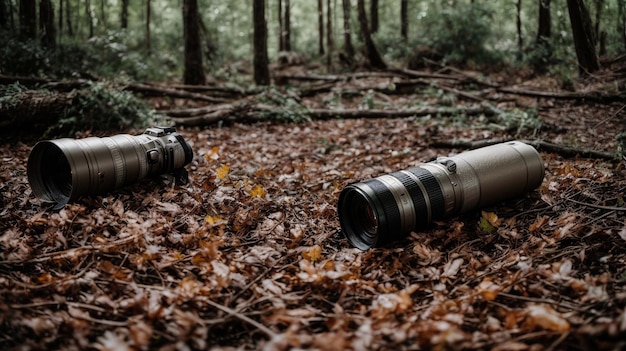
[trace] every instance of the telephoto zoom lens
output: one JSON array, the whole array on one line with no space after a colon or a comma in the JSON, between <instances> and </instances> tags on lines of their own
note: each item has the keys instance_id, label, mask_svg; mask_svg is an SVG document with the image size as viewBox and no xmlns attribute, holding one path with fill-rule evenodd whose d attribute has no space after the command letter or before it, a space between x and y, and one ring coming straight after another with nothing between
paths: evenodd
<instances>
[{"instance_id":1,"label":"telephoto zoom lens","mask_svg":"<svg viewBox=\"0 0 626 351\"><path fill-rule=\"evenodd\" d=\"M433 221L479 208L515 197L536 188L542 183L545 171L540 154L531 146L518 141L512 141L465 152L452 157L441 157L434 161L419 166L360 182L350 184L343 189L338 199L338 216L343 233L353 246L362 250L382 246L406 236L411 232L424 229Z\"/></svg>"},{"instance_id":2,"label":"telephoto zoom lens","mask_svg":"<svg viewBox=\"0 0 626 351\"><path fill-rule=\"evenodd\" d=\"M148 176L184 171L184 166L191 162L193 155L191 147L172 127L156 127L147 129L143 134L135 136L124 134L101 138L93 137L82 139L61 139L40 141L33 148L28 159L27 170L28 179L34 194L43 201L55 203L55 208L59 208L83 195L102 194L135 182Z\"/></svg>"}]
</instances>

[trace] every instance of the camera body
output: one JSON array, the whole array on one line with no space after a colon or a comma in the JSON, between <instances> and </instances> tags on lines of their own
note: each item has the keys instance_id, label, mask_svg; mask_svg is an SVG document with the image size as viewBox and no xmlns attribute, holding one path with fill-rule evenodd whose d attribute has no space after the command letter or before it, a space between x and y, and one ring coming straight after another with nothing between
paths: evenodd
<instances>
[{"instance_id":1,"label":"camera body","mask_svg":"<svg viewBox=\"0 0 626 351\"><path fill-rule=\"evenodd\" d=\"M135 182L142 178L161 174L176 173L192 160L193 154L191 147L173 127L156 127L147 129L143 134L135 136L121 134L109 137L91 137L83 139L71 139L67 138L41 141L34 146L28 160L27 173L29 182L36 196L46 202L54 202L59 208L83 195L101 194Z\"/></svg>"},{"instance_id":2,"label":"camera body","mask_svg":"<svg viewBox=\"0 0 626 351\"><path fill-rule=\"evenodd\" d=\"M377 246L381 246L407 235L412 231L423 229L433 221L505 200L536 188L542 183L545 171L541 157L533 147L518 141L512 141L465 152L452 157L442 157L414 168L380 176L366 181L349 184L340 193L338 204L338 214L343 233L354 246L362 250Z\"/></svg>"}]
</instances>

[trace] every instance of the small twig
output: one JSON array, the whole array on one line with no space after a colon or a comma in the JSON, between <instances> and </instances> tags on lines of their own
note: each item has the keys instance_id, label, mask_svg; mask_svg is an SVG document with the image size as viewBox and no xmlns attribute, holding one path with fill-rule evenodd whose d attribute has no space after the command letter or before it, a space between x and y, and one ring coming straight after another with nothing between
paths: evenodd
<instances>
[{"instance_id":1,"label":"small twig","mask_svg":"<svg viewBox=\"0 0 626 351\"><path fill-rule=\"evenodd\" d=\"M245 315L234 310L230 308L215 302L209 299L204 300L210 305L218 309L251 325L255 327L264 333L271 338L275 338L277 335L274 331L262 324L253 319L250 318Z\"/></svg>"},{"instance_id":2,"label":"small twig","mask_svg":"<svg viewBox=\"0 0 626 351\"><path fill-rule=\"evenodd\" d=\"M626 207L607 206L592 204L579 201L569 198L564 199L566 200L581 205L594 208L607 210L616 211L626 211Z\"/></svg>"},{"instance_id":3,"label":"small twig","mask_svg":"<svg viewBox=\"0 0 626 351\"><path fill-rule=\"evenodd\" d=\"M620 109L610 116L600 121L596 124L593 127L593 129L597 128L597 127L606 122L614 118L626 108L626 104L624 104Z\"/></svg>"}]
</instances>

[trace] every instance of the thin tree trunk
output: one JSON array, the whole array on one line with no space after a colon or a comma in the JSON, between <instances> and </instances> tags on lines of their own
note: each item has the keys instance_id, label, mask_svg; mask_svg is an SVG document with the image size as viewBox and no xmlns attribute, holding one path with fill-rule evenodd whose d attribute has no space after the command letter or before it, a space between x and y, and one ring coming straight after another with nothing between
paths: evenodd
<instances>
[{"instance_id":1,"label":"thin tree trunk","mask_svg":"<svg viewBox=\"0 0 626 351\"><path fill-rule=\"evenodd\" d=\"M40 0L40 9L39 13L40 15L40 19L41 43L42 47L46 48L50 50L55 50L56 46L56 36L54 22L54 13L51 1L49 0Z\"/></svg>"},{"instance_id":2,"label":"thin tree trunk","mask_svg":"<svg viewBox=\"0 0 626 351\"><path fill-rule=\"evenodd\" d=\"M594 32L595 38L600 38L600 27L602 10L604 2L604 0L595 0L594 3L595 3L596 11L595 15Z\"/></svg>"},{"instance_id":3,"label":"thin tree trunk","mask_svg":"<svg viewBox=\"0 0 626 351\"><path fill-rule=\"evenodd\" d=\"M365 44L366 55L371 66L375 68L382 69L386 69L387 67L386 63L384 62L373 41L369 30L365 8L364 0L358 0L357 3L359 21L360 25L361 35Z\"/></svg>"},{"instance_id":4,"label":"thin tree trunk","mask_svg":"<svg viewBox=\"0 0 626 351\"><path fill-rule=\"evenodd\" d=\"M19 9L20 31L20 37L22 40L26 40L30 39L34 40L36 37L36 15L35 0L19 0Z\"/></svg>"},{"instance_id":5,"label":"thin tree trunk","mask_svg":"<svg viewBox=\"0 0 626 351\"><path fill-rule=\"evenodd\" d=\"M0 0L0 28L3 29L7 28L8 26L8 20L7 11L5 5L5 0Z\"/></svg>"},{"instance_id":6,"label":"thin tree trunk","mask_svg":"<svg viewBox=\"0 0 626 351\"><path fill-rule=\"evenodd\" d=\"M146 0L146 15L145 32L146 50L148 54L149 55L150 55L152 51L151 44L151 33L150 29L151 21L151 2L150 0Z\"/></svg>"},{"instance_id":7,"label":"thin tree trunk","mask_svg":"<svg viewBox=\"0 0 626 351\"><path fill-rule=\"evenodd\" d=\"M16 30L14 15L13 1L11 0L9 0L9 17L11 33L13 34L17 31Z\"/></svg>"},{"instance_id":8,"label":"thin tree trunk","mask_svg":"<svg viewBox=\"0 0 626 351\"><path fill-rule=\"evenodd\" d=\"M203 66L200 32L198 5L198 0L183 0L184 54L184 83L190 85L204 85L206 82Z\"/></svg>"},{"instance_id":9,"label":"thin tree trunk","mask_svg":"<svg viewBox=\"0 0 626 351\"><path fill-rule=\"evenodd\" d=\"M100 14L102 23L101 27L106 31L107 25L107 19L105 7L105 0L100 0Z\"/></svg>"},{"instance_id":10,"label":"thin tree trunk","mask_svg":"<svg viewBox=\"0 0 626 351\"><path fill-rule=\"evenodd\" d=\"M290 0L285 0L284 13L284 50L287 51L291 51L290 29Z\"/></svg>"},{"instance_id":11,"label":"thin tree trunk","mask_svg":"<svg viewBox=\"0 0 626 351\"><path fill-rule=\"evenodd\" d=\"M549 39L551 35L551 21L550 0L539 0L538 28L536 42L538 45L542 45L546 43Z\"/></svg>"},{"instance_id":12,"label":"thin tree trunk","mask_svg":"<svg viewBox=\"0 0 626 351\"><path fill-rule=\"evenodd\" d=\"M575 48L576 53L579 65L579 71L581 75L587 75L596 71L599 69L599 63L595 48L595 44L590 16L584 4L583 0L567 0L568 9L572 30Z\"/></svg>"},{"instance_id":13,"label":"thin tree trunk","mask_svg":"<svg viewBox=\"0 0 626 351\"><path fill-rule=\"evenodd\" d=\"M351 17L350 13L351 11L351 7L350 0L342 0L343 11L344 27L344 48L346 56L346 59L350 65L353 63L355 52L354 48L352 44L351 25Z\"/></svg>"},{"instance_id":14,"label":"thin tree trunk","mask_svg":"<svg viewBox=\"0 0 626 351\"><path fill-rule=\"evenodd\" d=\"M64 7L63 9L64 4L64 0L59 0L59 8L58 27L58 41L60 42L62 38L63 26L63 15Z\"/></svg>"},{"instance_id":15,"label":"thin tree trunk","mask_svg":"<svg viewBox=\"0 0 626 351\"><path fill-rule=\"evenodd\" d=\"M71 2L68 0L66 0L65 8L66 10L66 15L65 17L67 29L67 33L69 37L73 37L74 33L73 26L71 18Z\"/></svg>"},{"instance_id":16,"label":"thin tree trunk","mask_svg":"<svg viewBox=\"0 0 626 351\"><path fill-rule=\"evenodd\" d=\"M323 6L323 0L317 0L318 6L318 52L321 58L324 54L324 27Z\"/></svg>"},{"instance_id":17,"label":"thin tree trunk","mask_svg":"<svg viewBox=\"0 0 626 351\"><path fill-rule=\"evenodd\" d=\"M330 73L332 70L332 57L334 49L333 31L332 26L332 19L331 0L327 0L327 63L327 69Z\"/></svg>"},{"instance_id":18,"label":"thin tree trunk","mask_svg":"<svg viewBox=\"0 0 626 351\"><path fill-rule=\"evenodd\" d=\"M401 11L400 15L401 19L401 35L405 42L408 41L408 0L401 0Z\"/></svg>"},{"instance_id":19,"label":"thin tree trunk","mask_svg":"<svg viewBox=\"0 0 626 351\"><path fill-rule=\"evenodd\" d=\"M516 5L516 14L517 16L516 21L516 25L518 41L518 54L521 58L521 56L523 52L523 46L522 23L521 15L522 5L522 0L517 0Z\"/></svg>"},{"instance_id":20,"label":"thin tree trunk","mask_svg":"<svg viewBox=\"0 0 626 351\"><path fill-rule=\"evenodd\" d=\"M94 35L94 27L93 16L91 6L91 0L85 0L85 9L89 27L89 38L92 38Z\"/></svg>"},{"instance_id":21,"label":"thin tree trunk","mask_svg":"<svg viewBox=\"0 0 626 351\"><path fill-rule=\"evenodd\" d=\"M279 36L278 40L279 44L279 52L284 51L285 49L284 33L283 14L283 9L282 0L278 0L278 16L279 30L278 32Z\"/></svg>"},{"instance_id":22,"label":"thin tree trunk","mask_svg":"<svg viewBox=\"0 0 626 351\"><path fill-rule=\"evenodd\" d=\"M269 62L267 50L267 25L265 17L265 0L253 0L253 18L254 38L253 42L254 46L254 58L253 62L254 70L254 80L257 85L270 85Z\"/></svg>"},{"instance_id":23,"label":"thin tree trunk","mask_svg":"<svg viewBox=\"0 0 626 351\"><path fill-rule=\"evenodd\" d=\"M370 33L375 33L378 31L379 25L379 18L378 14L379 14L378 8L379 8L378 4L378 0L370 0L370 29Z\"/></svg>"},{"instance_id":24,"label":"thin tree trunk","mask_svg":"<svg viewBox=\"0 0 626 351\"><path fill-rule=\"evenodd\" d=\"M626 50L626 0L619 0L617 1L618 9L618 32L621 37L623 44L624 50Z\"/></svg>"},{"instance_id":25,"label":"thin tree trunk","mask_svg":"<svg viewBox=\"0 0 626 351\"><path fill-rule=\"evenodd\" d=\"M128 12L129 0L122 0L122 5L120 18L121 28L123 29L127 29L128 27Z\"/></svg>"}]
</instances>

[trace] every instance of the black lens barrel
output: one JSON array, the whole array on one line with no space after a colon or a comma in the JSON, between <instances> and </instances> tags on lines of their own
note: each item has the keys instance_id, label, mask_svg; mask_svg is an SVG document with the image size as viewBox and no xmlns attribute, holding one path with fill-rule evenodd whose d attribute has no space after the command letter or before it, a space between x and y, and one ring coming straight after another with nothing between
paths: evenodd
<instances>
[{"instance_id":1,"label":"black lens barrel","mask_svg":"<svg viewBox=\"0 0 626 351\"><path fill-rule=\"evenodd\" d=\"M441 218L445 213L445 206L443 193L438 181L430 171L418 167L404 171L388 174L399 181L400 187L391 187L381 180L381 177L350 184L340 193L338 205L338 213L342 229L346 237L355 247L364 250L374 246L383 246L407 235L402 226L403 221L411 220L414 224L408 231L425 228L431 220ZM376 222L376 233L364 230L366 217L364 213L354 213L365 207L357 205L364 202L374 211ZM413 208L415 219L402 218L403 214L397 200L406 194L410 196L410 204Z\"/></svg>"}]
</instances>

